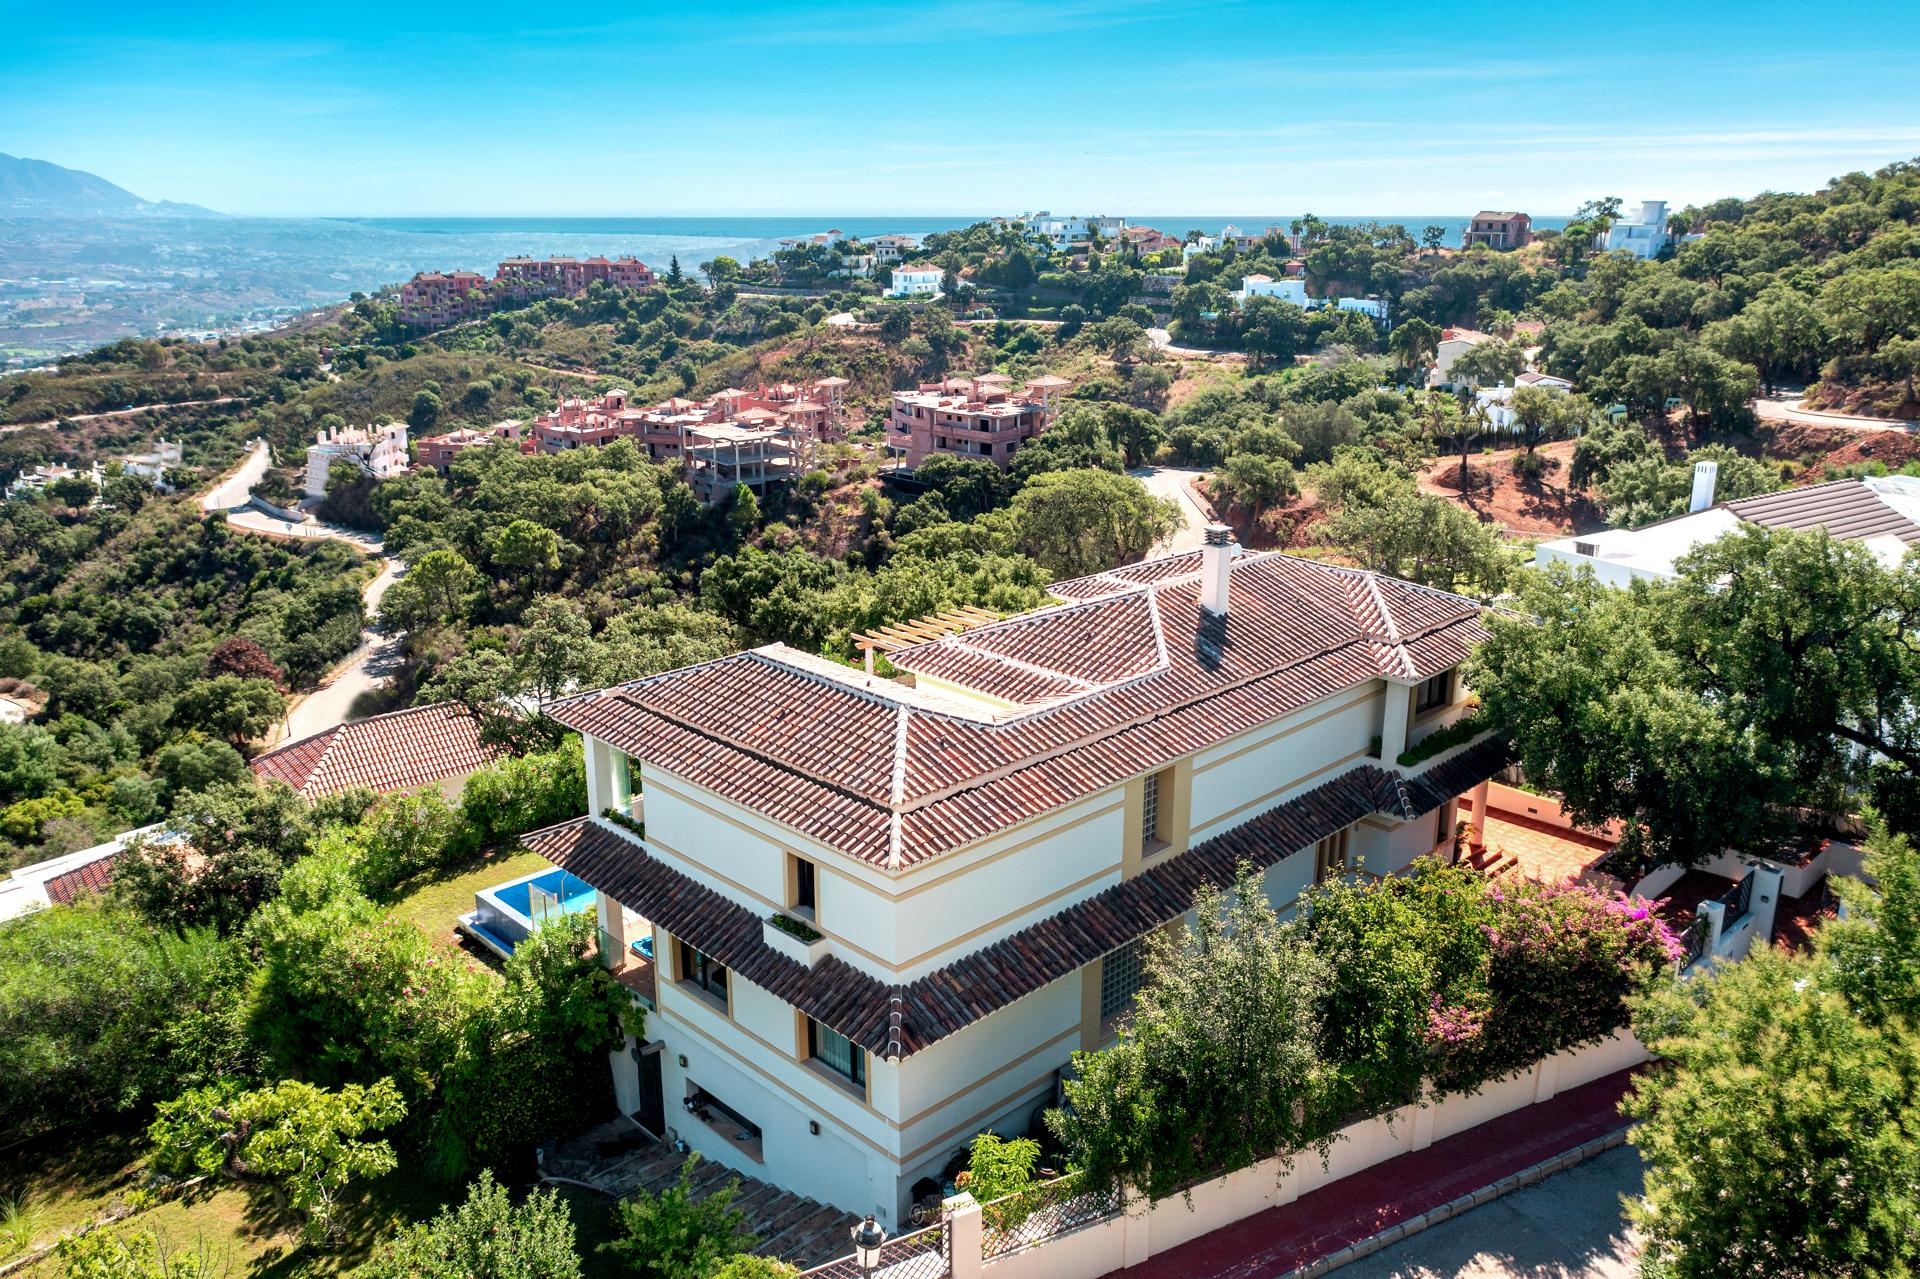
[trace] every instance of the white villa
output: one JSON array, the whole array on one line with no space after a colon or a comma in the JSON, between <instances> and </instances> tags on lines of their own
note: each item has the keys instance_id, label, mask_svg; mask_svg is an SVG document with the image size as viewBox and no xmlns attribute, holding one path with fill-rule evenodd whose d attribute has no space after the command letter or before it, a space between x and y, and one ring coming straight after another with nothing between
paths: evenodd
<instances>
[{"instance_id":1,"label":"white villa","mask_svg":"<svg viewBox=\"0 0 1920 1279\"><path fill-rule=\"evenodd\" d=\"M1305 309L1312 305L1308 297L1305 278L1276 279L1261 273L1254 273L1244 277L1235 295L1236 299L1243 304L1250 298L1258 296L1272 297Z\"/></svg>"},{"instance_id":2,"label":"white villa","mask_svg":"<svg viewBox=\"0 0 1920 1279\"><path fill-rule=\"evenodd\" d=\"M526 836L525 844L597 888L604 952L651 1004L644 1040L613 1056L618 1103L649 1129L742 1172L900 1227L915 1202L938 1190L943 1165L980 1130L1021 1133L1055 1098L1071 1052L1107 1042L1141 982L1141 939L1183 917L1198 885L1228 883L1241 863L1256 867L1279 907L1325 877L1398 873L1424 853L1451 853L1463 795L1484 824L1488 778L1506 764L1505 746L1481 736L1403 765L1402 754L1470 709L1455 670L1484 630L1474 601L1368 573L1274 553L1242 555L1217 525L1202 549L1054 585L1060 603L890 652L893 680L776 645L548 704L548 712L586 737L590 816Z\"/></svg>"},{"instance_id":3,"label":"white villa","mask_svg":"<svg viewBox=\"0 0 1920 1279\"><path fill-rule=\"evenodd\" d=\"M939 295L944 272L941 268L933 264L920 263L894 268L886 295L893 297L925 296L930 297Z\"/></svg>"},{"instance_id":4,"label":"white villa","mask_svg":"<svg viewBox=\"0 0 1920 1279\"><path fill-rule=\"evenodd\" d=\"M1054 215L1043 211L1026 218L1029 232L1051 244L1057 250L1063 251L1075 245L1088 243L1097 236L1104 240L1111 241L1127 228L1126 218L1101 215Z\"/></svg>"},{"instance_id":5,"label":"white villa","mask_svg":"<svg viewBox=\"0 0 1920 1279\"><path fill-rule=\"evenodd\" d=\"M317 433L315 444L308 447L303 490L305 497L317 499L325 496L328 477L334 461L343 459L355 463L366 473L378 479L387 479L403 474L409 469L406 424L392 422L378 428L343 428L337 431L322 430Z\"/></svg>"},{"instance_id":6,"label":"white villa","mask_svg":"<svg viewBox=\"0 0 1920 1279\"><path fill-rule=\"evenodd\" d=\"M1625 251L1643 259L1653 259L1668 245L1671 238L1667 220L1667 203L1663 201L1644 201L1630 218L1624 214L1610 225L1603 243L1605 251Z\"/></svg>"},{"instance_id":7,"label":"white villa","mask_svg":"<svg viewBox=\"0 0 1920 1279\"><path fill-rule=\"evenodd\" d=\"M1534 560L1537 567L1558 563L1590 569L1601 582L1624 587L1636 578L1657 581L1678 578L1677 561L1693 550L1747 526L1800 529L1825 528L1833 537L1861 541L1883 564L1896 565L1920 538L1920 478L1897 475L1836 481L1713 504L1718 464L1707 460L1697 463L1689 513L1636 528L1608 530L1538 543Z\"/></svg>"},{"instance_id":8,"label":"white villa","mask_svg":"<svg viewBox=\"0 0 1920 1279\"><path fill-rule=\"evenodd\" d=\"M1378 322L1386 323L1389 313L1389 303L1380 297L1342 297L1332 300L1308 296L1305 278L1274 279L1261 272L1244 276L1234 296L1242 304L1256 296L1272 297L1307 310L1315 310L1331 305L1339 309L1366 314Z\"/></svg>"},{"instance_id":9,"label":"white villa","mask_svg":"<svg viewBox=\"0 0 1920 1279\"><path fill-rule=\"evenodd\" d=\"M123 474L147 479L157 487L165 488L165 471L181 466L183 458L183 449L181 444L160 438L149 452L126 455L120 459Z\"/></svg>"}]
</instances>

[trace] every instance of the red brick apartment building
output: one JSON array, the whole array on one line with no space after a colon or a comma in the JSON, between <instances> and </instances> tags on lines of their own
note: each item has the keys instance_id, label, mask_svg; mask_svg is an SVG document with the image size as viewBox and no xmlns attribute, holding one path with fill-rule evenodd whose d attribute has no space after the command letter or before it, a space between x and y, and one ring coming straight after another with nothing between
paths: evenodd
<instances>
[{"instance_id":1,"label":"red brick apartment building","mask_svg":"<svg viewBox=\"0 0 1920 1279\"><path fill-rule=\"evenodd\" d=\"M1483 210L1475 214L1463 234L1463 247L1481 245L1497 250L1518 249L1530 243L1532 239L1530 215L1520 212L1500 212Z\"/></svg>"},{"instance_id":2,"label":"red brick apartment building","mask_svg":"<svg viewBox=\"0 0 1920 1279\"><path fill-rule=\"evenodd\" d=\"M513 258L499 263L492 279L472 271L421 272L401 287L401 321L415 328L439 328L487 315L505 302L548 296L578 296L597 280L613 287L646 290L658 281L650 267L630 256L611 260L598 256L582 260L570 258Z\"/></svg>"}]
</instances>

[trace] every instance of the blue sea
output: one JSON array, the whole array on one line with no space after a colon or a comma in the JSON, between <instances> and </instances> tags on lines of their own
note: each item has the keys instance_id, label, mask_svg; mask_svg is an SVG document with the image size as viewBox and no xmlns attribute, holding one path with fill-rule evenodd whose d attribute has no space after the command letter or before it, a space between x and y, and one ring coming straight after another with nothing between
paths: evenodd
<instances>
[{"instance_id":1,"label":"blue sea","mask_svg":"<svg viewBox=\"0 0 1920 1279\"><path fill-rule=\"evenodd\" d=\"M631 253L660 268L676 255L687 268L720 253L743 260L770 254L782 239L803 237L835 229L852 238L894 233L918 236L965 227L992 215L837 216L513 217L361 217L328 219L388 234L391 242L404 242L421 252L438 242L450 253L444 268L489 268L497 257L524 252L535 256ZM1270 225L1287 226L1300 214L1194 215L1126 215L1131 223L1153 226L1176 236L1195 229L1215 234L1230 223L1251 234ZM1416 237L1431 223L1447 227L1446 245L1457 246L1470 213L1325 217L1327 222L1349 226L1363 222L1400 223ZM1535 229L1560 228L1569 220L1564 217L1536 217Z\"/></svg>"}]
</instances>

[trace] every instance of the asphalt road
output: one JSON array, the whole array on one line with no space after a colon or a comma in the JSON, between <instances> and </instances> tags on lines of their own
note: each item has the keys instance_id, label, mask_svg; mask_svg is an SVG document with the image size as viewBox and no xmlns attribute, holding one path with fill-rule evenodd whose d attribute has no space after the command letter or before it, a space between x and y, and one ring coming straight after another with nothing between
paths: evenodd
<instances>
[{"instance_id":1,"label":"asphalt road","mask_svg":"<svg viewBox=\"0 0 1920 1279\"><path fill-rule=\"evenodd\" d=\"M1864 431L1890 431L1906 433L1916 429L1916 424L1904 421L1805 409L1800 406L1805 402L1795 394L1755 399L1752 406L1757 417L1771 421L1784 421L1813 426L1833 427Z\"/></svg>"},{"instance_id":2,"label":"asphalt road","mask_svg":"<svg viewBox=\"0 0 1920 1279\"><path fill-rule=\"evenodd\" d=\"M204 511L231 510L248 504L252 489L264 475L271 459L267 442L258 439L253 442L250 452L239 466L199 496L199 504Z\"/></svg>"},{"instance_id":3,"label":"asphalt road","mask_svg":"<svg viewBox=\"0 0 1920 1279\"><path fill-rule=\"evenodd\" d=\"M1624 1145L1519 1192L1479 1207L1333 1272L1340 1279L1630 1279L1637 1274L1637 1245L1622 1217L1620 1196L1639 1193L1643 1169L1635 1148Z\"/></svg>"},{"instance_id":4,"label":"asphalt road","mask_svg":"<svg viewBox=\"0 0 1920 1279\"><path fill-rule=\"evenodd\" d=\"M199 496L203 511L226 510L229 526L267 536L344 541L381 561L380 573L362 590L368 623L355 650L332 670L319 689L298 699L271 735L269 745L310 737L346 721L358 696L385 683L400 659L401 632L377 629L380 599L402 570L398 562L384 556L383 540L369 534L312 520L292 523L249 506L252 488L261 480L271 460L266 441L257 441L242 464Z\"/></svg>"},{"instance_id":5,"label":"asphalt road","mask_svg":"<svg viewBox=\"0 0 1920 1279\"><path fill-rule=\"evenodd\" d=\"M1155 549L1158 553L1175 553L1195 549L1201 545L1208 517L1193 499L1186 481L1209 474L1202 468L1155 467L1138 469L1130 472L1153 496L1173 499L1181 508L1182 524L1168 539Z\"/></svg>"}]
</instances>

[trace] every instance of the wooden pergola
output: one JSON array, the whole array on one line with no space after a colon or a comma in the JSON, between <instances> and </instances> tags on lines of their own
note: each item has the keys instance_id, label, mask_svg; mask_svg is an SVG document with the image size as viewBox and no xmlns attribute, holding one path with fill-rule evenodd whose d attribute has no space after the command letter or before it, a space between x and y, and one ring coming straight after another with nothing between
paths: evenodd
<instances>
[{"instance_id":1,"label":"wooden pergola","mask_svg":"<svg viewBox=\"0 0 1920 1279\"><path fill-rule=\"evenodd\" d=\"M966 606L877 628L870 632L857 633L853 637L857 648L861 650L866 671L872 675L874 667L874 653L878 651L885 654L952 635L962 634L1001 619L1002 614L974 606Z\"/></svg>"}]
</instances>

